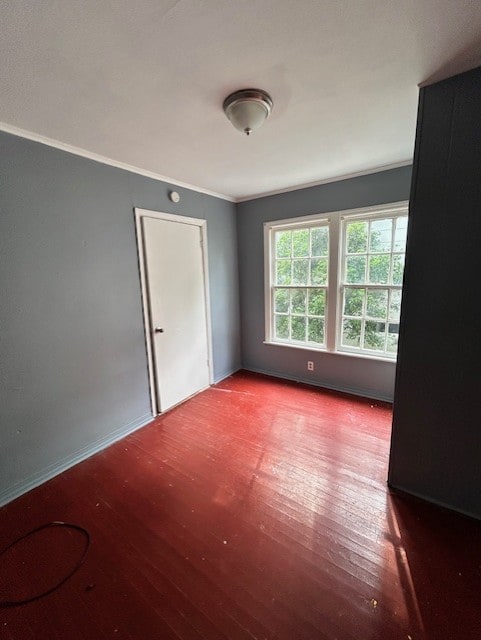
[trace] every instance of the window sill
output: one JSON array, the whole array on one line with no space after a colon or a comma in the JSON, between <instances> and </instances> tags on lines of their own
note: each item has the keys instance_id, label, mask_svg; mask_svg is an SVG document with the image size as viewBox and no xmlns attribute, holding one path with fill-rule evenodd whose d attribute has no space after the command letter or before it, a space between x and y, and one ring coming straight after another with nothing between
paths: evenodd
<instances>
[{"instance_id":1,"label":"window sill","mask_svg":"<svg viewBox=\"0 0 481 640\"><path fill-rule=\"evenodd\" d=\"M396 365L397 359L386 358L381 356L376 355L355 353L346 351L330 350L326 348L316 348L307 346L264 340L263 344L267 346L284 347L298 350L309 351L313 353L323 354L337 356L347 357L365 360L370 360Z\"/></svg>"}]
</instances>

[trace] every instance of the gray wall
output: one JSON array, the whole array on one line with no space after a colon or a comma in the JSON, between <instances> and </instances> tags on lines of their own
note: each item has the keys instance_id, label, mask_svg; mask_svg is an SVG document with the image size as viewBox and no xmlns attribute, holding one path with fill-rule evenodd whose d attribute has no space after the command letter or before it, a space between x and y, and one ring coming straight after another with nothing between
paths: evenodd
<instances>
[{"instance_id":1,"label":"gray wall","mask_svg":"<svg viewBox=\"0 0 481 640\"><path fill-rule=\"evenodd\" d=\"M208 231L214 371L216 381L240 367L238 282L235 205L220 199L177 187L182 200L175 206L167 198L169 185L0 132L0 505L150 419L150 406L133 207L139 207L207 219Z\"/></svg>"},{"instance_id":2,"label":"gray wall","mask_svg":"<svg viewBox=\"0 0 481 640\"><path fill-rule=\"evenodd\" d=\"M392 486L481 518L481 427L480 408L481 386L480 360L481 352L481 68L421 90L405 274L405 292L403 300L389 477Z\"/></svg>"},{"instance_id":3,"label":"gray wall","mask_svg":"<svg viewBox=\"0 0 481 640\"><path fill-rule=\"evenodd\" d=\"M408 200L412 167L406 167L244 202L238 205L238 234L243 368L258 371L381 399L392 400L394 391L395 363L371 360L345 355L321 353L263 344L264 336L264 279L263 226L264 222L318 213L344 210L391 202ZM307 359L315 362L315 370L311 375L306 366Z\"/></svg>"}]
</instances>

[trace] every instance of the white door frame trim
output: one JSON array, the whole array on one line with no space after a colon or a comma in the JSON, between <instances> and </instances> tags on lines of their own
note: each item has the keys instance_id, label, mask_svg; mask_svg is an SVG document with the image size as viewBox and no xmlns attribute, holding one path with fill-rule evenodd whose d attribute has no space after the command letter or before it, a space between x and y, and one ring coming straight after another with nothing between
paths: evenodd
<instances>
[{"instance_id":1,"label":"white door frame trim","mask_svg":"<svg viewBox=\"0 0 481 640\"><path fill-rule=\"evenodd\" d=\"M201 234L204 283L205 308L207 335L208 362L209 376L209 384L213 384L213 362L210 302L210 290L208 264L207 220L156 211L134 208L135 217L136 237L141 285L144 331L146 345L151 407L153 417L158 416L160 403L157 395L152 337L147 278L142 226L142 218L146 217L186 224L199 227Z\"/></svg>"}]
</instances>

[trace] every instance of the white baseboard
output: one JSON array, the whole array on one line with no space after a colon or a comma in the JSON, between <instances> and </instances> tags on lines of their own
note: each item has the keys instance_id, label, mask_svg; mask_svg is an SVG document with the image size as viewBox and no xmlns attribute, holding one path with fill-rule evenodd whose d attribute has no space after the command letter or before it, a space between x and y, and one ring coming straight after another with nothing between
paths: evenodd
<instances>
[{"instance_id":1,"label":"white baseboard","mask_svg":"<svg viewBox=\"0 0 481 640\"><path fill-rule=\"evenodd\" d=\"M305 384L353 395L365 398L389 403L393 403L393 398L380 394L375 391L362 389L341 385L334 385L322 381L300 376L290 376L292 375L251 367L245 366L241 368L255 373L259 373L277 378Z\"/></svg>"},{"instance_id":2,"label":"white baseboard","mask_svg":"<svg viewBox=\"0 0 481 640\"><path fill-rule=\"evenodd\" d=\"M223 373L218 376L216 376L214 380L214 384L218 384L219 383L223 380L229 377L235 373L241 370L242 368L243 367L239 366L234 368L233 369Z\"/></svg>"},{"instance_id":3,"label":"white baseboard","mask_svg":"<svg viewBox=\"0 0 481 640\"><path fill-rule=\"evenodd\" d=\"M17 483L0 492L0 507L10 502L86 459L104 449L133 432L143 427L154 419L152 415L148 414L140 417L116 429L112 432L105 436L81 448L62 459L46 467Z\"/></svg>"}]
</instances>

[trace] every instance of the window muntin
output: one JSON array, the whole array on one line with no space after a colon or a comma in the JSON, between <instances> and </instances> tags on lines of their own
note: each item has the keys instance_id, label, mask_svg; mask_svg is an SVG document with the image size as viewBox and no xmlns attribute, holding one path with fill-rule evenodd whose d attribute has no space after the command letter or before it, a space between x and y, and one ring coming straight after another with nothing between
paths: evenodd
<instances>
[{"instance_id":1,"label":"window muntin","mask_svg":"<svg viewBox=\"0 0 481 640\"><path fill-rule=\"evenodd\" d=\"M266 343L392 360L396 359L407 225L407 203L396 203L391 205L298 218L265 224L266 288Z\"/></svg>"},{"instance_id":2,"label":"window muntin","mask_svg":"<svg viewBox=\"0 0 481 640\"><path fill-rule=\"evenodd\" d=\"M273 285L271 289L272 327L273 340L297 344L312 345L316 347L325 346L326 302L328 279L329 255L329 229L327 223L288 229L282 229L273 231Z\"/></svg>"}]
</instances>

